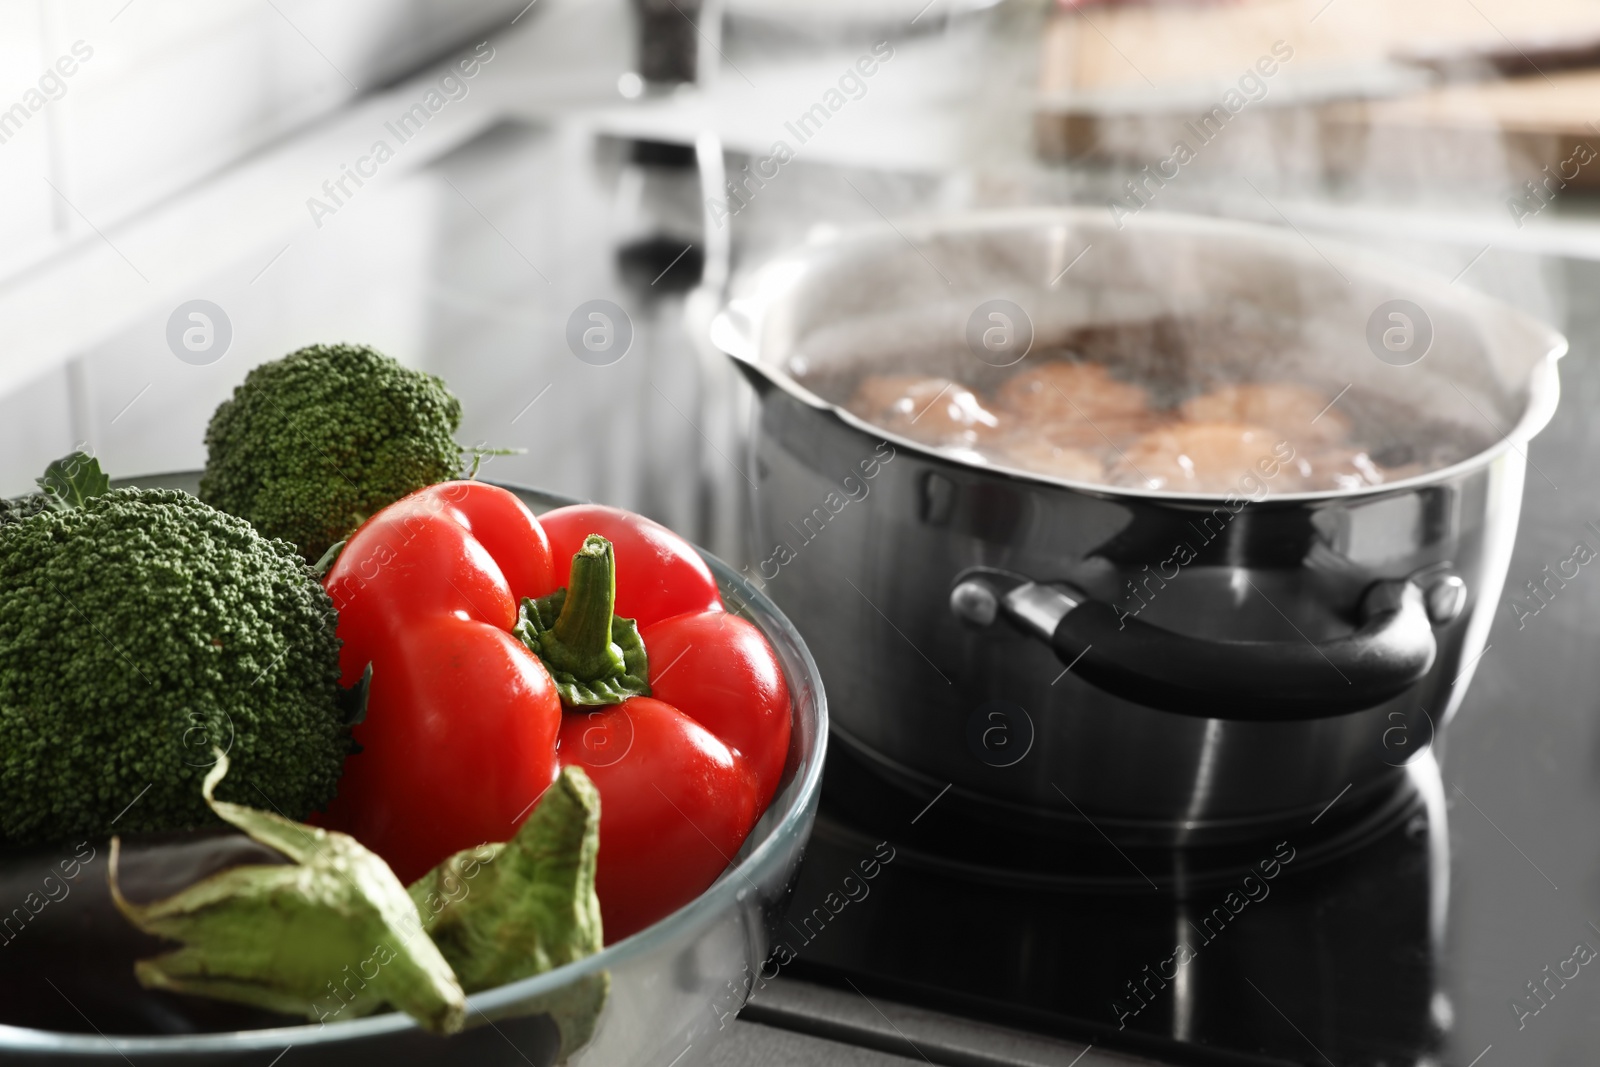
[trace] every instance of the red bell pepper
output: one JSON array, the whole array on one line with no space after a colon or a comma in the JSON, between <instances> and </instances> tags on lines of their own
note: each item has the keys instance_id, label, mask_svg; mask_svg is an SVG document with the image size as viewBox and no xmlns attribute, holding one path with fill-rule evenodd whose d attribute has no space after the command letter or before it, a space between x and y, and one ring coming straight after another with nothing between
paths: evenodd
<instances>
[{"instance_id":1,"label":"red bell pepper","mask_svg":"<svg viewBox=\"0 0 1600 1067\"><path fill-rule=\"evenodd\" d=\"M755 626L723 610L712 575L691 545L652 521L614 509L586 505L560 509L536 520L509 492L477 483L456 482L427 488L379 513L352 536L325 581L340 609L341 663L347 681L374 666L367 718L355 730L363 751L351 756L328 822L366 843L408 881L462 848L507 838L562 764L584 765L602 795L597 885L608 942L625 937L693 899L724 869L775 792L785 766L790 730L789 693L774 653ZM556 590L551 557L572 562L566 586Z\"/></svg>"},{"instance_id":2,"label":"red bell pepper","mask_svg":"<svg viewBox=\"0 0 1600 1067\"><path fill-rule=\"evenodd\" d=\"M325 824L350 834L386 860L403 882L412 882L450 854L487 842L507 840L558 772L555 750L562 708L552 678L513 633L522 598L547 594L554 585L549 543L540 524L513 494L485 483L456 481L425 488L380 511L352 535L323 581L339 612L342 680L351 685L372 665L366 719L353 730L361 751L347 758L338 793Z\"/></svg>"},{"instance_id":3,"label":"red bell pepper","mask_svg":"<svg viewBox=\"0 0 1600 1067\"><path fill-rule=\"evenodd\" d=\"M691 545L646 518L609 508L583 504L547 513L542 519L559 559L579 541L575 561L584 560L587 546L610 537L615 544L615 613L634 610L648 656L649 696L635 695L620 704L564 716L560 755L563 765L582 765L602 794L597 888L608 942L630 934L695 898L726 867L776 790L786 762L791 725L790 698L783 674L765 637L748 621L723 611L713 577ZM603 582L584 595L598 619L614 610L599 595ZM577 561L568 597L579 587Z\"/></svg>"}]
</instances>

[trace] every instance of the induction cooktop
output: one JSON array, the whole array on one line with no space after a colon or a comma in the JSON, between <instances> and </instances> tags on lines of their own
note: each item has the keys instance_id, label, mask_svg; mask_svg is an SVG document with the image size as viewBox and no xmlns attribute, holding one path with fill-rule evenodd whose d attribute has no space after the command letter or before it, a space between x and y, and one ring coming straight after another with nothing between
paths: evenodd
<instances>
[{"instance_id":1,"label":"induction cooktop","mask_svg":"<svg viewBox=\"0 0 1600 1067\"><path fill-rule=\"evenodd\" d=\"M1147 855L1104 844L1075 869L1050 856L1016 854L1008 866L988 866L938 845L974 832L958 806L895 793L841 746L834 746L825 782L823 807L789 916L774 953L785 973L1026 1030L1118 1047L1173 1063L1411 1064L1438 1052L1455 1010L1440 984L1439 961L1449 897L1450 860L1445 799L1437 764L1428 753L1413 762L1399 795L1337 821L1327 811L1301 832L1211 855ZM1040 852L1068 846L1036 841Z\"/></svg>"}]
</instances>

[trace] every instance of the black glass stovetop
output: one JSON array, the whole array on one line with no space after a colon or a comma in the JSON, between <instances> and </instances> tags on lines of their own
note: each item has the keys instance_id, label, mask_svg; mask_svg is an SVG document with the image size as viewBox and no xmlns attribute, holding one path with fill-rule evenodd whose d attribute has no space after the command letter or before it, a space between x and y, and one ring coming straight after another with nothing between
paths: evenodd
<instances>
[{"instance_id":1,"label":"black glass stovetop","mask_svg":"<svg viewBox=\"0 0 1600 1067\"><path fill-rule=\"evenodd\" d=\"M785 972L823 982L852 982L864 991L982 1019L1187 1063L1411 1064L1419 1051L1436 1049L1450 1009L1437 987L1436 961L1448 867L1443 793L1435 761L1424 755L1396 795L1337 820L1331 814L1300 832L1218 853L1159 855L1091 845L1033 842L1035 849L1085 853L1066 875L1048 856L1015 854L1004 867L986 867L939 845L989 832L948 801L912 797L880 783L843 745L830 752L823 807L781 940L798 956ZM992 860L1028 845L1018 840L986 842Z\"/></svg>"},{"instance_id":2,"label":"black glass stovetop","mask_svg":"<svg viewBox=\"0 0 1600 1067\"><path fill-rule=\"evenodd\" d=\"M1600 560L1587 566L1532 617L1508 606L1528 581L1573 555L1578 542L1599 551L1600 455L1600 309L1587 297L1600 281L1600 266L1565 261L1558 271L1572 306L1561 410L1531 449L1521 528L1494 629L1461 709L1430 751L1411 763L1403 789L1364 810L1333 811L1321 823L1225 855L1124 855L1105 843L1079 843L1070 865L1040 851L1058 847L967 824L959 805L909 796L879 781L842 743L832 743L819 820L793 899L784 942L797 957L783 973L1011 1027L1094 1042L1177 1064L1300 1064L1324 1067L1589 1067L1600 1062L1600 627Z\"/></svg>"}]
</instances>

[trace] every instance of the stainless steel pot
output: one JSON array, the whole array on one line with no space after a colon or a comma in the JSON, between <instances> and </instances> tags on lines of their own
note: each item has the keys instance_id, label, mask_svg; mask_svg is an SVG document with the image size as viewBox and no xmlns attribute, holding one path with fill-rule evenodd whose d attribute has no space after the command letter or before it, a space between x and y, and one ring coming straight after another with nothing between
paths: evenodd
<instances>
[{"instance_id":1,"label":"stainless steel pot","mask_svg":"<svg viewBox=\"0 0 1600 1067\"><path fill-rule=\"evenodd\" d=\"M1272 228L1149 213L1115 224L1103 211L1051 209L963 217L825 238L768 264L745 281L713 328L713 341L736 360L760 394L753 444L755 563L747 569L804 632L832 696L835 737L886 775L931 798L941 793L993 814L1155 847L1246 839L1315 817L1336 798L1343 812L1380 802L1403 782L1402 766L1430 747L1463 697L1506 575L1524 485L1526 444L1555 410L1563 337L1509 308L1441 281ZM1276 357L1274 372L1388 397L1494 443L1460 463L1391 484L1351 491L1196 496L1086 484L989 466L888 433L827 402L797 379L859 362L959 376L978 365L965 342L973 309L999 297L1026 311L1038 353L1080 326L1229 307L1290 324L1301 345ZM1416 363L1367 343L1394 299L1410 300ZM1148 592L1137 618L1117 606L1132 581ZM1174 547L1185 543L1196 557L1172 576Z\"/></svg>"}]
</instances>

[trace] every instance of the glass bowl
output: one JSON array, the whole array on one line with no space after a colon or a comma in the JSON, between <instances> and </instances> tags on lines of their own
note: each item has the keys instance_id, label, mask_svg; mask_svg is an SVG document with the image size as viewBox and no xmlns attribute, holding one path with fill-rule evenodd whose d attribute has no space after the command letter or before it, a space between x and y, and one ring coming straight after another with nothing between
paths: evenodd
<instances>
[{"instance_id":1,"label":"glass bowl","mask_svg":"<svg viewBox=\"0 0 1600 1067\"><path fill-rule=\"evenodd\" d=\"M95 1032L69 1033L0 1025L0 1061L10 1065L136 1064L140 1067L218 1063L306 1067L376 1063L388 1066L471 1063L480 1067L550 1067L559 1044L555 1023L541 1008L609 974L610 990L595 1037L568 1062L609 1067L687 1067L700 1062L743 1005L767 957L815 817L827 736L827 704L816 666L798 632L766 597L721 560L702 552L716 578L727 606L760 627L780 659L792 696L793 730L784 783L730 866L714 884L692 902L653 925L582 961L468 997L468 1029L445 1039L422 1030L402 1013L388 1013L349 1021L239 1031L153 1036L124 1036ZM116 484L197 490L198 472L125 479ZM537 513L572 501L523 487L507 485Z\"/></svg>"}]
</instances>

